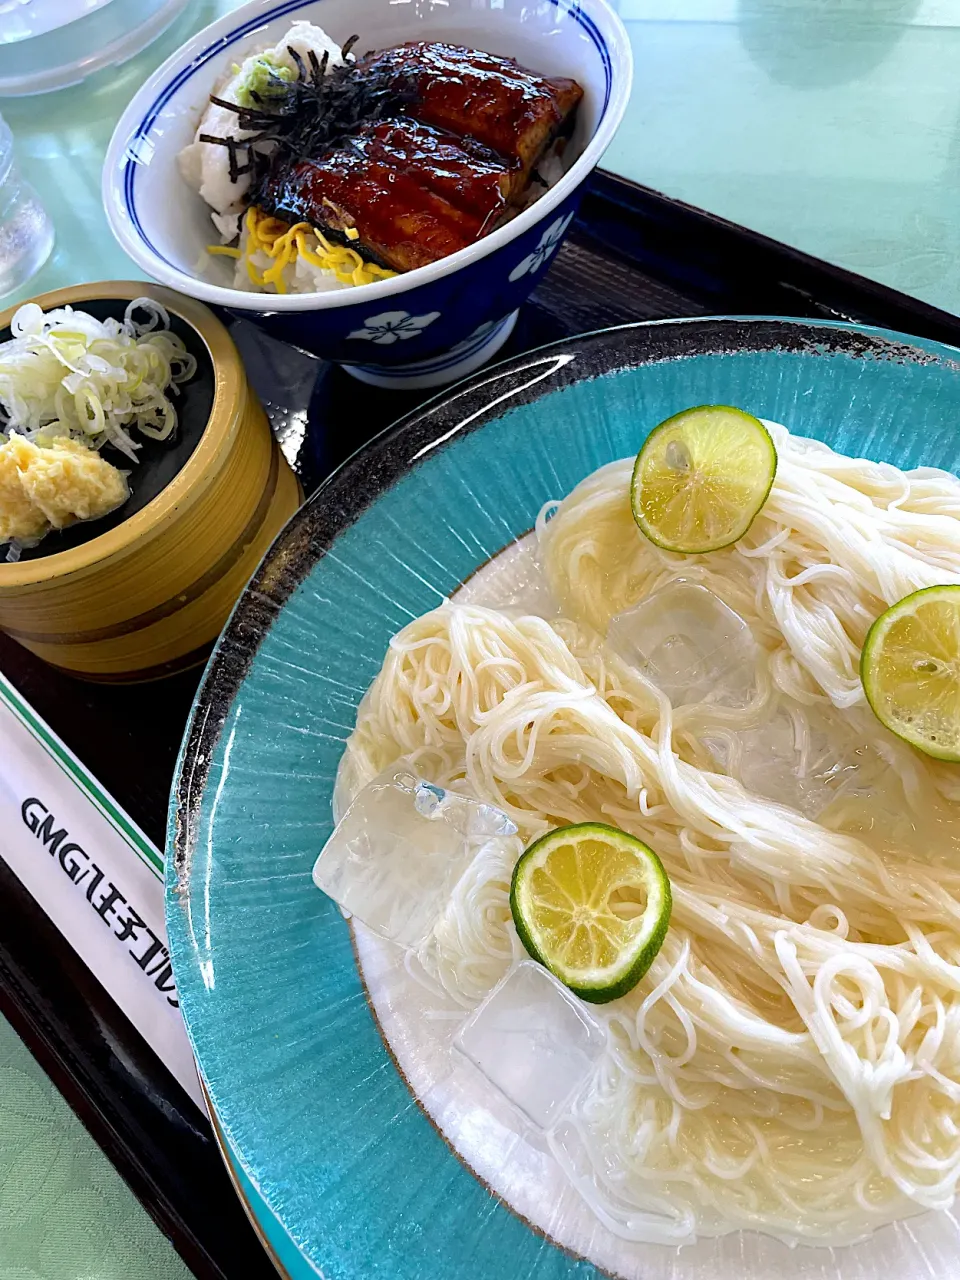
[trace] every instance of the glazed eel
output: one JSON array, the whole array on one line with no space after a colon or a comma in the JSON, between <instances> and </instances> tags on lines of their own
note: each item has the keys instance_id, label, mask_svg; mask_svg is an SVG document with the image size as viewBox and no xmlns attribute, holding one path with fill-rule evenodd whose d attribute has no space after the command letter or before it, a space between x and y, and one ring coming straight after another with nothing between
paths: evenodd
<instances>
[{"instance_id":1,"label":"glazed eel","mask_svg":"<svg viewBox=\"0 0 960 1280\"><path fill-rule=\"evenodd\" d=\"M365 257L401 272L427 265L475 242L515 215L526 196L535 166L557 137L570 129L583 92L574 80L539 77L512 60L450 44L418 42L370 55L358 65L376 75L414 88L412 99L401 114L361 127L317 159L306 159L266 181L257 198L262 209L286 220L305 221L357 250ZM355 229L359 238L346 237L347 229Z\"/></svg>"}]
</instances>

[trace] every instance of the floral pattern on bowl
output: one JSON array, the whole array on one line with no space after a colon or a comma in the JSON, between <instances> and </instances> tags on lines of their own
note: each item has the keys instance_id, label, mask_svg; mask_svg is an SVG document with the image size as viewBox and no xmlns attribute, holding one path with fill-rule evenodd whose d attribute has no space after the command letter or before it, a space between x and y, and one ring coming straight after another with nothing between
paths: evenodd
<instances>
[{"instance_id":1,"label":"floral pattern on bowl","mask_svg":"<svg viewBox=\"0 0 960 1280\"><path fill-rule=\"evenodd\" d=\"M361 339L380 344L387 344L420 336L423 330L441 315L438 310L422 315L414 316L404 309L385 312L366 318L363 327L352 331L347 335L347 339Z\"/></svg>"},{"instance_id":2,"label":"floral pattern on bowl","mask_svg":"<svg viewBox=\"0 0 960 1280\"><path fill-rule=\"evenodd\" d=\"M558 218L542 233L534 250L520 261L510 273L508 279L513 283L529 273L535 273L545 264L562 242L575 214L571 212L565 216Z\"/></svg>"}]
</instances>

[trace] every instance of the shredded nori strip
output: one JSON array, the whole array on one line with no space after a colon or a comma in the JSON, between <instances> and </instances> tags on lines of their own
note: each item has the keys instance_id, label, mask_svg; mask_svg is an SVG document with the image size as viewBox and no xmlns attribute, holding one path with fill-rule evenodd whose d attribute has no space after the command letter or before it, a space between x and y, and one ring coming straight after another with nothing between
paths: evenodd
<instances>
[{"instance_id":1,"label":"shredded nori strip","mask_svg":"<svg viewBox=\"0 0 960 1280\"><path fill-rule=\"evenodd\" d=\"M255 205L267 182L281 181L302 160L318 160L362 127L397 114L417 99L416 73L399 74L395 68L374 69L345 59L359 37L353 34L340 50L345 62L327 72L328 54L319 59L311 49L306 61L289 45L287 50L298 70L295 79L287 80L270 68L269 107L261 96L252 91L253 106L241 106L211 94L210 101L236 114L239 128L252 134L247 138L225 137L203 134L197 140L227 147L231 182L247 172L253 174L247 200Z\"/></svg>"}]
</instances>

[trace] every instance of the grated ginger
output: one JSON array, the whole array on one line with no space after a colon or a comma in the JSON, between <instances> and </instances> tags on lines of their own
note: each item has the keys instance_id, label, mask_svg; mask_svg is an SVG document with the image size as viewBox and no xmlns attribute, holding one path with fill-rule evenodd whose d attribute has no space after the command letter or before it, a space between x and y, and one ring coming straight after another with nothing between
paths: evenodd
<instances>
[{"instance_id":1,"label":"grated ginger","mask_svg":"<svg viewBox=\"0 0 960 1280\"><path fill-rule=\"evenodd\" d=\"M98 452L75 440L58 436L40 447L23 436L13 433L0 446L0 541L13 541L26 545L33 545L52 529L61 529L77 520L90 520L102 517L123 503L130 494L125 474L102 458Z\"/></svg>"}]
</instances>

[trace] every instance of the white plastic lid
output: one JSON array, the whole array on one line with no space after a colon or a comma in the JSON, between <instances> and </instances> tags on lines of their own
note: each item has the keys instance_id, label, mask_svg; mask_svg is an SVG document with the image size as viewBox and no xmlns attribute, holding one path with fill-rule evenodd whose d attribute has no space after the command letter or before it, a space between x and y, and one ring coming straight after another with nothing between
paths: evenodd
<instances>
[{"instance_id":1,"label":"white plastic lid","mask_svg":"<svg viewBox=\"0 0 960 1280\"><path fill-rule=\"evenodd\" d=\"M137 54L161 34L186 6L188 0L0 0L0 97L37 94L74 85L105 66L118 65Z\"/></svg>"}]
</instances>

